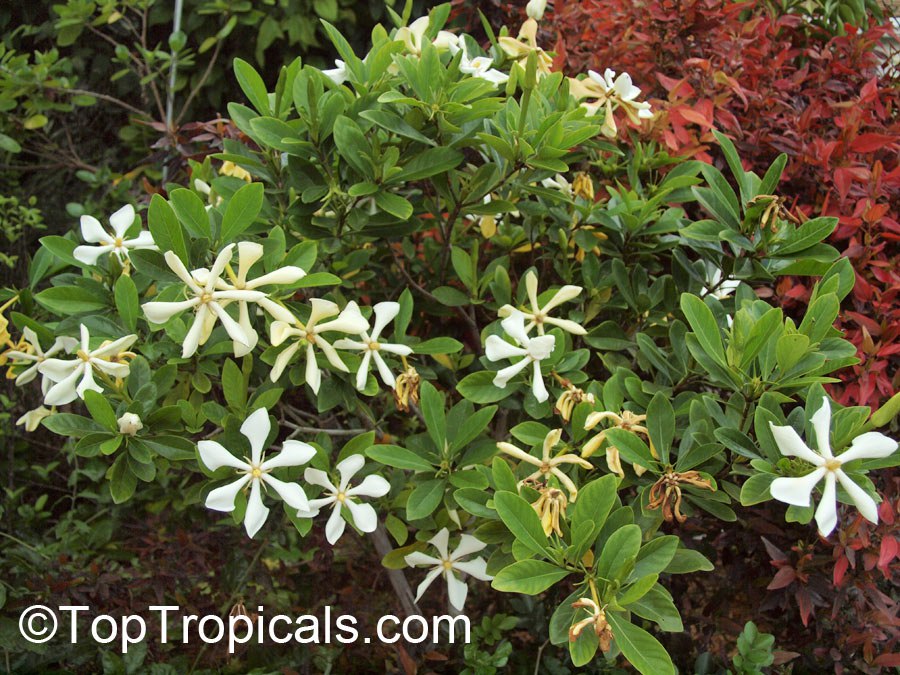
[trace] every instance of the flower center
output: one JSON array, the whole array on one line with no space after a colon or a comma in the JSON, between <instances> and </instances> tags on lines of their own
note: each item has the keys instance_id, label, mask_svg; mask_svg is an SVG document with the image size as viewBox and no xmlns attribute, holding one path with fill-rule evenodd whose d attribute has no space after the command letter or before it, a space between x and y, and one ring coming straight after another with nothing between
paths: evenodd
<instances>
[{"instance_id":1,"label":"flower center","mask_svg":"<svg viewBox=\"0 0 900 675\"><path fill-rule=\"evenodd\" d=\"M380 344L376 341L370 341L368 344L368 348L373 351L377 351L381 349L381 348Z\"/></svg>"},{"instance_id":2,"label":"flower center","mask_svg":"<svg viewBox=\"0 0 900 675\"><path fill-rule=\"evenodd\" d=\"M335 496L336 500L339 502L343 504L345 502L346 498L346 494L343 492L338 492Z\"/></svg>"},{"instance_id":3,"label":"flower center","mask_svg":"<svg viewBox=\"0 0 900 675\"><path fill-rule=\"evenodd\" d=\"M201 304L205 304L209 303L212 299L212 294L204 291L200 296L200 300Z\"/></svg>"},{"instance_id":4,"label":"flower center","mask_svg":"<svg viewBox=\"0 0 900 675\"><path fill-rule=\"evenodd\" d=\"M540 465L540 471L545 474L550 472L551 470L551 466L549 462L545 461Z\"/></svg>"},{"instance_id":5,"label":"flower center","mask_svg":"<svg viewBox=\"0 0 900 675\"><path fill-rule=\"evenodd\" d=\"M449 560L444 560L442 563L442 567L446 570L450 570L453 566L451 561Z\"/></svg>"},{"instance_id":6,"label":"flower center","mask_svg":"<svg viewBox=\"0 0 900 675\"><path fill-rule=\"evenodd\" d=\"M825 465L824 465L827 470L833 472L837 470L841 467L841 462L836 459L831 459L826 461Z\"/></svg>"},{"instance_id":7,"label":"flower center","mask_svg":"<svg viewBox=\"0 0 900 675\"><path fill-rule=\"evenodd\" d=\"M120 237L116 237L114 240L114 246L117 248L121 248L123 245L123 239Z\"/></svg>"},{"instance_id":8,"label":"flower center","mask_svg":"<svg viewBox=\"0 0 900 675\"><path fill-rule=\"evenodd\" d=\"M254 479L260 479L263 474L263 472L261 468L257 467L253 467L251 471L250 472L251 477Z\"/></svg>"},{"instance_id":9,"label":"flower center","mask_svg":"<svg viewBox=\"0 0 900 675\"><path fill-rule=\"evenodd\" d=\"M89 362L91 358L89 354L82 350L78 350L76 356L85 362Z\"/></svg>"}]
</instances>

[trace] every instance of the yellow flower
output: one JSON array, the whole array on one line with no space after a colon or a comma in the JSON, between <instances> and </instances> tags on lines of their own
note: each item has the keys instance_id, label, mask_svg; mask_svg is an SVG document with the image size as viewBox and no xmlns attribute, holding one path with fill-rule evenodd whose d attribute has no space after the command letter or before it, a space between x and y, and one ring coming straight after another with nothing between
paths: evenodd
<instances>
[{"instance_id":1,"label":"yellow flower","mask_svg":"<svg viewBox=\"0 0 900 675\"><path fill-rule=\"evenodd\" d=\"M219 174L235 177L248 182L252 182L252 176L247 170L237 165L231 161L224 161L219 170Z\"/></svg>"},{"instance_id":2,"label":"yellow flower","mask_svg":"<svg viewBox=\"0 0 900 675\"><path fill-rule=\"evenodd\" d=\"M557 429L549 432L544 440L543 445L542 457L538 458L526 452L507 442L498 442L497 446L499 450L515 458L538 467L537 471L520 481L520 485L525 482L538 480L542 478L547 479L553 474L569 491L569 498L572 502L576 501L578 491L573 481L561 470L561 466L567 464L574 464L589 470L593 468L591 464L577 455L568 453L552 457L550 452L560 441L562 429Z\"/></svg>"},{"instance_id":3,"label":"yellow flower","mask_svg":"<svg viewBox=\"0 0 900 675\"><path fill-rule=\"evenodd\" d=\"M625 410L620 415L612 412L593 412L586 418L584 428L588 430L592 429L604 420L612 420L614 424L613 428L619 428L643 435L647 438L653 457L659 458L649 438L649 434L645 426L640 425L646 420L646 415L641 415ZM618 449L610 444L606 450L607 465L611 471L624 478L624 471L622 467ZM604 429L590 440L584 447L581 454L582 457L589 457L596 452L606 439L608 429ZM646 471L645 467L633 463L634 472L639 476Z\"/></svg>"},{"instance_id":4,"label":"yellow flower","mask_svg":"<svg viewBox=\"0 0 900 675\"><path fill-rule=\"evenodd\" d=\"M581 389L576 387L570 382L561 382L566 388L556 401L555 410L565 422L571 421L571 416L576 405L582 402L594 404L595 400L593 394L586 393Z\"/></svg>"},{"instance_id":5,"label":"yellow flower","mask_svg":"<svg viewBox=\"0 0 900 675\"><path fill-rule=\"evenodd\" d=\"M534 19L529 18L522 24L517 39L509 36L500 37L498 43L501 49L512 59L524 68L531 52L536 52L537 58L537 72L539 77L551 73L552 59L543 49L537 46L536 37L538 25Z\"/></svg>"},{"instance_id":6,"label":"yellow flower","mask_svg":"<svg viewBox=\"0 0 900 675\"><path fill-rule=\"evenodd\" d=\"M572 186L573 193L577 196L584 198L588 201L593 202L595 198L595 192L593 183L590 175L585 172L579 172L575 174Z\"/></svg>"},{"instance_id":7,"label":"yellow flower","mask_svg":"<svg viewBox=\"0 0 900 675\"><path fill-rule=\"evenodd\" d=\"M555 488L544 486L542 490L539 499L531 506L540 518L544 534L549 537L551 532L555 532L558 536L563 537L560 527L560 517L565 518L565 512L568 504L568 500L563 492Z\"/></svg>"},{"instance_id":8,"label":"yellow flower","mask_svg":"<svg viewBox=\"0 0 900 675\"><path fill-rule=\"evenodd\" d=\"M397 409L401 412L408 412L411 405L418 405L419 397L419 391L420 377L414 367L407 365L406 370L396 378L393 392ZM403 361L405 365L405 357Z\"/></svg>"}]
</instances>

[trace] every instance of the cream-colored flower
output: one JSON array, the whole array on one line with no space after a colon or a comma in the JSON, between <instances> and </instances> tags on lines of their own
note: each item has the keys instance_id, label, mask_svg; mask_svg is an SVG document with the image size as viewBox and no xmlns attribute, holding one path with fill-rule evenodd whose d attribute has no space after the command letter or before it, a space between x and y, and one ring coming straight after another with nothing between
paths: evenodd
<instances>
[{"instance_id":1,"label":"cream-colored flower","mask_svg":"<svg viewBox=\"0 0 900 675\"><path fill-rule=\"evenodd\" d=\"M551 532L555 532L559 538L563 536L560 526L560 520L565 518L568 500L564 492L555 488L544 485L541 489L539 499L531 505L541 520L542 527L545 535L549 537Z\"/></svg>"},{"instance_id":2,"label":"cream-colored flower","mask_svg":"<svg viewBox=\"0 0 900 675\"><path fill-rule=\"evenodd\" d=\"M556 326L563 330L576 335L584 335L587 331L580 325L574 321L550 317L549 313L558 306L579 296L583 290L581 286L566 285L559 289L542 308L538 301L538 280L537 275L533 270L529 270L524 279L530 304L530 311L521 310L528 322L525 327L526 333L536 326L539 335L544 335L546 323ZM505 305L498 310L499 317L507 317L517 310L510 305Z\"/></svg>"},{"instance_id":3,"label":"cream-colored flower","mask_svg":"<svg viewBox=\"0 0 900 675\"><path fill-rule=\"evenodd\" d=\"M24 340L20 341L16 348L5 353L6 358L13 360L11 367L30 364L26 369L17 374L15 382L17 386L21 386L34 380L39 371L40 364L62 352L69 354L79 345L77 338L65 336L57 337L47 352L43 351L36 333L30 327L24 327L23 332ZM45 376L42 379L42 392L44 396L52 385L52 380Z\"/></svg>"},{"instance_id":4,"label":"cream-colored flower","mask_svg":"<svg viewBox=\"0 0 900 675\"><path fill-rule=\"evenodd\" d=\"M817 442L818 453L810 449L791 426L777 426L770 423L770 428L780 452L787 457L797 457L816 467L813 471L803 477L778 477L772 483L769 490L774 498L788 504L804 507L809 507L812 491L824 477L825 485L815 516L820 534L826 538L837 526L837 509L836 482L843 487L851 501L865 518L873 523L878 523L878 508L872 497L849 477L842 468L846 464L863 458L884 458L894 453L899 445L896 441L878 432L867 432L855 438L848 449L835 458L830 447L831 406L827 397L823 397L822 405L811 419Z\"/></svg>"},{"instance_id":5,"label":"cream-colored flower","mask_svg":"<svg viewBox=\"0 0 900 675\"><path fill-rule=\"evenodd\" d=\"M537 21L541 20L548 4L548 0L529 0L526 6L526 13L528 17Z\"/></svg>"},{"instance_id":6,"label":"cream-colored flower","mask_svg":"<svg viewBox=\"0 0 900 675\"><path fill-rule=\"evenodd\" d=\"M400 311L400 305L396 302L379 302L372 308L376 318L370 336L366 330L360 333L361 341L342 338L334 343L335 349L357 350L363 352L356 379L356 388L360 391L365 389L368 373L373 360L384 384L392 388L397 384L394 376L380 352L406 356L412 354L412 349L405 345L389 343L381 339L381 333Z\"/></svg>"},{"instance_id":7,"label":"cream-colored flower","mask_svg":"<svg viewBox=\"0 0 900 675\"><path fill-rule=\"evenodd\" d=\"M323 337L322 333L335 332L358 335L368 330L368 323L361 313L356 303L351 301L342 311L335 302L314 297L310 302L312 311L306 325L295 319L291 323L279 320L274 321L270 327L270 341L273 346L279 346L289 339L293 338L292 344L279 354L270 375L271 381L276 382L299 349L306 346L306 382L316 394L321 384L321 373L315 355L315 346L320 349L334 368L342 372L349 372L334 347ZM320 321L333 316L338 318L323 323Z\"/></svg>"},{"instance_id":8,"label":"cream-colored flower","mask_svg":"<svg viewBox=\"0 0 900 675\"><path fill-rule=\"evenodd\" d=\"M529 56L534 51L537 56L537 74L539 78L550 73L553 60L544 50L537 45L536 37L538 25L534 18L529 18L522 24L517 39L509 36L500 37L498 41L499 47L514 61L525 67Z\"/></svg>"},{"instance_id":9,"label":"cream-colored flower","mask_svg":"<svg viewBox=\"0 0 900 675\"><path fill-rule=\"evenodd\" d=\"M306 275L305 271L295 266L283 266L249 281L247 277L251 269L264 255L264 248L262 244L244 241L237 244L239 261L237 275L232 272L230 265L225 266L228 281L220 275L216 280L215 287L217 291L255 291L265 286L294 284ZM238 322L248 339L247 345L235 339L233 344L235 356L244 356L252 351L258 342L258 335L251 323L249 303L253 302L277 320L291 322L294 318L290 311L267 295L255 300L241 299L233 300L223 299L221 305L225 307L232 302L238 302ZM208 271L204 269L192 271L192 276L203 286L208 280Z\"/></svg>"},{"instance_id":10,"label":"cream-colored flower","mask_svg":"<svg viewBox=\"0 0 900 675\"><path fill-rule=\"evenodd\" d=\"M607 68L602 76L595 71L589 71L589 76L584 79L569 78L570 92L578 100L582 101L581 106L585 108L589 115L595 115L601 108L605 108L605 116L602 128L604 135L611 138L616 136L617 130L613 112L621 107L632 122L637 123L642 119L651 119L653 115L650 104L635 100L642 90L633 85L630 75L622 73L616 77L615 71Z\"/></svg>"},{"instance_id":11,"label":"cream-colored flower","mask_svg":"<svg viewBox=\"0 0 900 675\"><path fill-rule=\"evenodd\" d=\"M131 205L126 205L114 213L109 220L113 233L108 233L97 219L88 215L82 216L80 220L81 231L83 239L91 245L81 245L75 248L72 255L75 259L87 265L95 265L100 257L105 254L115 254L121 263L128 260L128 250L143 249L158 250L149 231L141 231L134 239L126 239L127 232L135 221L135 211Z\"/></svg>"},{"instance_id":12,"label":"cream-colored flower","mask_svg":"<svg viewBox=\"0 0 900 675\"><path fill-rule=\"evenodd\" d=\"M576 465L588 470L594 468L590 463L575 454L567 453L552 457L552 450L559 443L562 433L562 429L556 429L549 432L544 439L541 458L537 458L530 454L507 442L497 442L497 448L503 452L515 458L538 467L537 471L528 476L518 484L543 479L548 479L551 475L556 477L569 492L569 498L572 502L576 501L578 490L573 481L559 468L566 464Z\"/></svg>"},{"instance_id":13,"label":"cream-colored flower","mask_svg":"<svg viewBox=\"0 0 900 675\"><path fill-rule=\"evenodd\" d=\"M118 427L120 434L131 436L135 436L144 426L138 414L125 412L117 421Z\"/></svg>"},{"instance_id":14,"label":"cream-colored flower","mask_svg":"<svg viewBox=\"0 0 900 675\"><path fill-rule=\"evenodd\" d=\"M17 419L16 426L24 426L27 433L35 431L43 419L55 414L55 408L49 409L42 405L29 411Z\"/></svg>"},{"instance_id":15,"label":"cream-colored flower","mask_svg":"<svg viewBox=\"0 0 900 675\"><path fill-rule=\"evenodd\" d=\"M584 429L590 430L597 426L601 421L612 420L614 428L622 429L645 436L650 446L651 453L657 458L656 451L649 439L649 433L646 427L641 424L646 420L646 415L638 414L626 410L619 414L607 411L590 413L585 420ZM625 474L621 464L618 448L609 443L606 450L606 459L608 468L623 479ZM606 440L608 428L595 435L582 449L581 456L586 458L592 456ZM645 472L646 468L634 462L633 468L638 477Z\"/></svg>"},{"instance_id":16,"label":"cream-colored flower","mask_svg":"<svg viewBox=\"0 0 900 675\"><path fill-rule=\"evenodd\" d=\"M411 25L398 28L393 39L403 42L408 53L415 56L420 56L424 45L427 41L427 31L430 19L427 15L416 20ZM433 42L434 46L441 51L454 49L458 46L459 38L451 32L441 30Z\"/></svg>"},{"instance_id":17,"label":"cream-colored flower","mask_svg":"<svg viewBox=\"0 0 900 675\"><path fill-rule=\"evenodd\" d=\"M432 556L416 551L404 557L407 566L431 566L432 568L418 587L415 602L419 601L429 586L441 575L445 577L448 588L448 596L451 606L458 611L462 611L468 592L468 586L454 572L467 574L482 581L489 581L494 578L486 573L487 562L481 557L466 561L461 560L484 549L487 545L469 534L462 534L459 545L451 553L448 548L449 532L447 528L443 528L428 542L438 551L439 557Z\"/></svg>"},{"instance_id":18,"label":"cream-colored flower","mask_svg":"<svg viewBox=\"0 0 900 675\"><path fill-rule=\"evenodd\" d=\"M519 361L497 372L493 380L494 387L505 388L509 381L528 366L533 365L532 393L539 402L546 401L549 397L541 371L540 362L548 358L555 348L555 335L543 335L532 338L528 336L524 325L525 317L522 312L513 309L512 313L500 323L503 329L517 344L513 345L496 335L488 336L485 345L485 356L492 362L504 359L513 359L521 357Z\"/></svg>"},{"instance_id":19,"label":"cream-colored flower","mask_svg":"<svg viewBox=\"0 0 900 675\"><path fill-rule=\"evenodd\" d=\"M245 169L236 164L232 161L226 160L219 169L219 174L235 177L245 181L249 183L252 182L252 175Z\"/></svg>"},{"instance_id":20,"label":"cream-colored flower","mask_svg":"<svg viewBox=\"0 0 900 675\"><path fill-rule=\"evenodd\" d=\"M565 389L555 403L555 410L565 422L569 422L576 406L582 402L586 402L592 405L596 402L593 394L584 392L583 390L575 386L570 382L563 382Z\"/></svg>"}]
</instances>

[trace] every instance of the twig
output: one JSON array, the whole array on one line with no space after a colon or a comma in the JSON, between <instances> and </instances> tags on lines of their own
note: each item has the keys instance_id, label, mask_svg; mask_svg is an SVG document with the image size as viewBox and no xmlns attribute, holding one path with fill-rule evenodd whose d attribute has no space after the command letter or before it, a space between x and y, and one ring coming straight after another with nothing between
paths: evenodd
<instances>
[{"instance_id":1,"label":"twig","mask_svg":"<svg viewBox=\"0 0 900 675\"><path fill-rule=\"evenodd\" d=\"M223 42L224 41L220 40L216 42L216 46L205 71L195 87L191 91L184 103L177 117L174 122L174 127L178 127L185 114L187 113L189 106L202 88L206 81L210 75L220 53Z\"/></svg>"},{"instance_id":2,"label":"twig","mask_svg":"<svg viewBox=\"0 0 900 675\"><path fill-rule=\"evenodd\" d=\"M323 433L332 436L350 436L365 433L365 429L352 428L350 429L328 429L313 427L301 426L286 420L282 424L290 428L300 432L313 433Z\"/></svg>"}]
</instances>

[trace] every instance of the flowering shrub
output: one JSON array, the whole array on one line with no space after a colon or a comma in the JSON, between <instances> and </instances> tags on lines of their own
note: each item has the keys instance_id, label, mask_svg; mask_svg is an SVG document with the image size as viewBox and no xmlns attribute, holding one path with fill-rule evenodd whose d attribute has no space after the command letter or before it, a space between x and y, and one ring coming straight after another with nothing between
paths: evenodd
<instances>
[{"instance_id":1,"label":"flowering shrub","mask_svg":"<svg viewBox=\"0 0 900 675\"><path fill-rule=\"evenodd\" d=\"M80 232L44 238L30 268L29 286L12 295L5 361L22 386L42 384L43 404L19 420L72 439L65 451L100 469L114 503L137 500L141 489L179 490L178 510L210 510L209 519L281 545L322 530L327 542L388 531L395 547L374 543L401 590L418 583L415 602L433 603L445 596L454 612L482 608L468 588L542 597L547 604L546 640L567 649L574 666L621 658L642 673L676 673L664 634L683 631L672 576L701 574L715 567L681 527L703 513L733 528L739 508L774 499L787 503L786 520L816 524L824 537L857 510L871 524L879 522L878 496L867 472L897 464L897 443L876 430L889 423L900 398L877 411L830 402L823 388L857 353L833 325L856 277L848 261L823 242L838 224L826 216L797 224L779 208L778 187L786 157L781 156L761 175L745 170L732 142L716 134L737 191L717 168L693 160L660 172L631 167L632 179L597 202L594 167L609 152L619 126L644 120L652 111L627 76L592 71L571 79L553 71L533 18L494 37L486 51L472 37L444 31L449 5L392 32L376 27L370 51L360 58L335 28L325 27L341 59L326 71L295 61L281 71L273 91L247 62L235 60L235 76L249 105L230 103L227 110L243 137L222 139L222 152L195 166L192 182L152 196L144 217L126 206L109 219L82 217ZM797 322L754 291L785 275L812 276L809 306ZM763 663L772 644L750 624L741 639L739 664ZM691 218L695 205L710 217Z\"/></svg>"}]
</instances>

